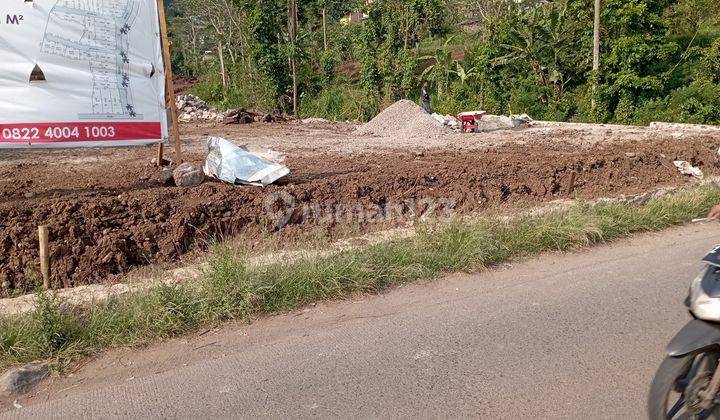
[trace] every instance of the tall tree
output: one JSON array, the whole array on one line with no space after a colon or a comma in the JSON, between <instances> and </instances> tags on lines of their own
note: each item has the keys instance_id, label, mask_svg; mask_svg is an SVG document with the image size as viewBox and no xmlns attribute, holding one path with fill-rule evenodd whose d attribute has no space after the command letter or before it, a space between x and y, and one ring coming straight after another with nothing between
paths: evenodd
<instances>
[{"instance_id":1,"label":"tall tree","mask_svg":"<svg viewBox=\"0 0 720 420\"><path fill-rule=\"evenodd\" d=\"M292 86L292 79L286 53L283 44L283 31L287 26L287 6L278 0L249 0L248 8L250 9L249 20L250 32L254 40L252 51L252 60L254 65L271 83L276 96L278 100L277 104L278 110L286 107L282 98Z\"/></svg>"},{"instance_id":2,"label":"tall tree","mask_svg":"<svg viewBox=\"0 0 720 420\"><path fill-rule=\"evenodd\" d=\"M287 5L287 13L288 35L289 49L288 47L290 65L292 80L292 87L293 91L292 98L293 115L297 116L297 96L298 92L297 77L297 39L298 15L297 0L288 0Z\"/></svg>"},{"instance_id":3,"label":"tall tree","mask_svg":"<svg viewBox=\"0 0 720 420\"><path fill-rule=\"evenodd\" d=\"M604 42L602 47L604 59L601 66L598 99L602 101L606 119L613 115L618 122L630 123L638 105L665 92L665 74L678 50L678 45L667 38L668 21L664 14L667 3L665 0L606 0L602 12Z\"/></svg>"}]
</instances>

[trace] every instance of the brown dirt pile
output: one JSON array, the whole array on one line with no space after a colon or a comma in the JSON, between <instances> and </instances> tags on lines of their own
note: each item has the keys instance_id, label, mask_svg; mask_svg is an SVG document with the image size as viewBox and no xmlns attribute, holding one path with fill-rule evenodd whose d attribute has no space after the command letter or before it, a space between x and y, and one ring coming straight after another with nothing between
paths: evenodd
<instances>
[{"instance_id":1,"label":"brown dirt pile","mask_svg":"<svg viewBox=\"0 0 720 420\"><path fill-rule=\"evenodd\" d=\"M618 144L600 144L585 148L562 142L527 145L509 144L470 151L433 150L424 153L400 152L380 154L331 155L327 153L297 154L286 161L292 172L282 183L265 189L210 182L191 189L164 187L156 180L157 169L137 159L92 165L52 165L52 160L38 160L6 166L0 173L0 298L32 289L32 274L38 271L37 226L45 223L51 230L52 273L54 280L69 286L107 281L132 269L151 263L174 263L195 249L205 249L213 239L241 235L250 242L273 223L266 210L268 195L280 192L288 193L301 205L333 206L338 204L368 207L425 198L452 199L458 212L469 212L493 206L530 205L565 197L571 173L576 171L575 194L586 199L642 192L660 186L681 185L694 181L678 173L672 163L674 159L686 160L699 167L708 175L720 174L720 162L716 153L718 140L708 136L680 141L629 142ZM317 228L314 221L304 222L294 215L275 235L290 237ZM332 222L322 227L330 238L342 231L343 224Z\"/></svg>"}]
</instances>

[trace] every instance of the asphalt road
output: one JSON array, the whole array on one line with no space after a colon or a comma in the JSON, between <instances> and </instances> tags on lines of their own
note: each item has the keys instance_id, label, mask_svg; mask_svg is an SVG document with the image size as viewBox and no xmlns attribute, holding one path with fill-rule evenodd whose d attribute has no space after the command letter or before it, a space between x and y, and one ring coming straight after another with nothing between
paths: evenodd
<instances>
[{"instance_id":1,"label":"asphalt road","mask_svg":"<svg viewBox=\"0 0 720 420\"><path fill-rule=\"evenodd\" d=\"M107 354L68 377L55 378L34 396L17 400L23 407L0 414L2 418L204 418L253 417L428 418L445 417L522 418L643 418L646 393L667 341L688 317L681 303L689 283L701 266L699 260L720 238L720 226L701 225L684 227L578 253L546 256L475 275L462 275L401 287L382 295L350 301L321 304L303 310L262 319L250 325L236 324L138 351L125 350Z\"/></svg>"}]
</instances>

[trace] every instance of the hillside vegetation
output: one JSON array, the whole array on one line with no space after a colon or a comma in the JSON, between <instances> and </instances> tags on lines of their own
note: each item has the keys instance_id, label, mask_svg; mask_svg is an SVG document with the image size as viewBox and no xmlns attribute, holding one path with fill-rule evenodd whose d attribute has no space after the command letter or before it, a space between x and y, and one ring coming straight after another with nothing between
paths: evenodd
<instances>
[{"instance_id":1,"label":"hillside vegetation","mask_svg":"<svg viewBox=\"0 0 720 420\"><path fill-rule=\"evenodd\" d=\"M492 113L526 113L537 119L645 124L653 120L720 124L720 17L709 0L605 0L602 7L601 70L592 71L593 0L522 1L510 0L379 0L371 3L333 0L174 0L169 4L174 70L179 74L196 78L195 93L219 106L273 110L334 119L367 120L385 106L401 98L418 99L421 81L430 81L435 110L444 114L479 108ZM342 19L354 11L362 11L366 18L350 24Z\"/></svg>"}]
</instances>

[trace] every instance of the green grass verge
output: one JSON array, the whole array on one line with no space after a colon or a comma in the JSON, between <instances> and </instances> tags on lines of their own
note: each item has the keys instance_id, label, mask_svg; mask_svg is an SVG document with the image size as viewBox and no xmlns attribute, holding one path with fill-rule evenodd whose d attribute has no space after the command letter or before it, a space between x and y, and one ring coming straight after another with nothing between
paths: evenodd
<instances>
[{"instance_id":1,"label":"green grass verge","mask_svg":"<svg viewBox=\"0 0 720 420\"><path fill-rule=\"evenodd\" d=\"M531 215L526 214L508 218L490 215L436 226L421 226L413 238L356 249L325 257L313 257L258 267L249 267L242 256L228 247L218 246L209 255L209 268L200 281L174 286L165 286L135 294L125 299L84 310L61 310L62 303L48 294L40 294L38 311L28 315L0 318L0 367L41 359L53 360L60 368L77 359L108 348L138 345L192 331L204 326L231 319L249 319L253 316L294 308L316 300L343 298L355 293L376 292L397 284L459 271L474 271L509 259L531 256L542 252L574 249L608 241L638 232L655 231L685 222L707 212L712 205L720 202L720 189L714 186L704 186L677 192L639 206L618 203L578 204L566 209Z\"/></svg>"}]
</instances>

